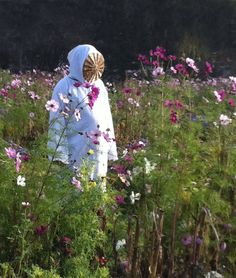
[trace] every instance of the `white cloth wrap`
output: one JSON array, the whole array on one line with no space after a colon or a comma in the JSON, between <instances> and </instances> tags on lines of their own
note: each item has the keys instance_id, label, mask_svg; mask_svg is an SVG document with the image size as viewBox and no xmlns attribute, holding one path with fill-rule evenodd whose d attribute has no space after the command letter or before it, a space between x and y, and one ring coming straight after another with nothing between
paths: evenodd
<instances>
[{"instance_id":1,"label":"white cloth wrap","mask_svg":"<svg viewBox=\"0 0 236 278\"><path fill-rule=\"evenodd\" d=\"M109 102L107 89L101 79L94 82L93 85L99 88L99 95L92 109L89 107L87 95L91 90L82 86L78 87L74 87L75 79L81 82L85 82L82 72L83 64L86 58L91 51L97 51L94 47L87 45L81 45L70 51L68 58L70 65L70 74L59 81L55 87L53 92L52 99L58 102L60 106L57 112L50 112L49 140L48 147L52 150L52 154L49 158L54 160L58 160L65 164L69 164L69 166L78 169L82 165L83 161L87 161L94 167L91 174L91 178L106 176L107 170L107 160L118 160L117 153L116 142L113 140L107 142L102 135L98 137L99 144L94 144L92 139L85 135L96 130L104 132L108 129L109 138L115 139L112 117ZM73 112L76 108L80 110L81 119L78 122ZM71 100L68 104L63 103L60 96L61 94ZM61 112L68 112L64 109L67 107L70 109L69 116L65 117ZM94 154L88 154L89 150L94 150Z\"/></svg>"}]
</instances>

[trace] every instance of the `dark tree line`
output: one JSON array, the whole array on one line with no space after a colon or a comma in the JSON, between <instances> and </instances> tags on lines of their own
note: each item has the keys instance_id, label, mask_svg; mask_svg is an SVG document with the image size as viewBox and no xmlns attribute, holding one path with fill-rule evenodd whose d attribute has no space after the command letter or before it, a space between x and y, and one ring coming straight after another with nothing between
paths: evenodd
<instances>
[{"instance_id":1,"label":"dark tree line","mask_svg":"<svg viewBox=\"0 0 236 278\"><path fill-rule=\"evenodd\" d=\"M30 69L34 67L42 69L52 69L61 62L66 61L67 52L74 46L80 43L92 43L105 54L108 69L117 69L121 72L136 65L132 63L138 53L146 51L158 45L166 47L170 51L177 52L195 57L199 55L211 56L216 54L223 59L227 57L234 59L236 47L236 1L232 0L122 0L14 0L0 0L0 67L18 70Z\"/></svg>"}]
</instances>

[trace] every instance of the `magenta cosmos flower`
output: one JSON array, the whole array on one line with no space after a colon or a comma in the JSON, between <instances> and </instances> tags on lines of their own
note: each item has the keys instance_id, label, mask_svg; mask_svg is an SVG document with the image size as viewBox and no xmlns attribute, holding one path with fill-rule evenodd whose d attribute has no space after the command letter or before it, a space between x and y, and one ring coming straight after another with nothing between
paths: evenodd
<instances>
[{"instance_id":1,"label":"magenta cosmos flower","mask_svg":"<svg viewBox=\"0 0 236 278\"><path fill-rule=\"evenodd\" d=\"M48 225L41 225L37 227L36 226L35 233L39 236L41 236L46 233L48 229Z\"/></svg>"},{"instance_id":2,"label":"magenta cosmos flower","mask_svg":"<svg viewBox=\"0 0 236 278\"><path fill-rule=\"evenodd\" d=\"M88 93L88 96L87 94L89 102L88 103L89 107L92 109L96 100L97 100L99 93L99 88L98 88L94 86L92 86L92 89L90 93Z\"/></svg>"},{"instance_id":3,"label":"magenta cosmos flower","mask_svg":"<svg viewBox=\"0 0 236 278\"><path fill-rule=\"evenodd\" d=\"M172 110L170 116L170 121L172 124L176 124L178 122L177 113L176 112Z\"/></svg>"},{"instance_id":4,"label":"magenta cosmos flower","mask_svg":"<svg viewBox=\"0 0 236 278\"><path fill-rule=\"evenodd\" d=\"M120 204L125 204L124 197L121 195L116 195L115 198L117 204L122 205Z\"/></svg>"},{"instance_id":5,"label":"magenta cosmos flower","mask_svg":"<svg viewBox=\"0 0 236 278\"><path fill-rule=\"evenodd\" d=\"M212 73L213 71L212 66L207 60L205 63L205 73L208 74Z\"/></svg>"}]
</instances>

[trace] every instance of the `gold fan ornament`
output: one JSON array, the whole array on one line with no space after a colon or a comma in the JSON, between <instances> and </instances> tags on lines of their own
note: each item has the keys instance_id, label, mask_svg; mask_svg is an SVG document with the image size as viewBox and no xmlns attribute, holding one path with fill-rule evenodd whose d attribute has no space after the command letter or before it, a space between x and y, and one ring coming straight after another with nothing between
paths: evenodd
<instances>
[{"instance_id":1,"label":"gold fan ornament","mask_svg":"<svg viewBox=\"0 0 236 278\"><path fill-rule=\"evenodd\" d=\"M85 80L90 83L94 82L99 79L100 79L104 71L104 66L105 68L104 62L104 58L102 54L100 53L92 53L90 54L89 54L84 63L83 68L83 75Z\"/></svg>"}]
</instances>

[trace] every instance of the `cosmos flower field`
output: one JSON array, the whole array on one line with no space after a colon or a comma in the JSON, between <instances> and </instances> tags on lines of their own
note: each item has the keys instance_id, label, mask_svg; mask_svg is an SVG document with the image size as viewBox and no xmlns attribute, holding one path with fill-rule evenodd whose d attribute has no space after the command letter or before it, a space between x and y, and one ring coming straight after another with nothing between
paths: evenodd
<instances>
[{"instance_id":1,"label":"cosmos flower field","mask_svg":"<svg viewBox=\"0 0 236 278\"><path fill-rule=\"evenodd\" d=\"M0 277L149 277L236 277L236 136L236 77L230 76L226 78L214 77L214 66L211 62L187 57L175 57L159 46L145 55L139 54L140 70L131 74L125 81L115 84L107 82L118 150L119 160L110 163L105 187L104 181L90 181L86 163L75 175L65 165L47 160L50 152L47 148L49 111L59 111L58 103L51 100L52 89L57 82L68 70L66 66L59 67L50 73L37 70L14 74L6 70L0 71L0 245ZM74 86L86 86L89 90L86 104L92 109L100 92L89 83L78 84ZM109 135L94 130L85 135L96 145L99 135L109 142ZM61 111L62 117L74 116L78 122L82 115L77 111ZM66 105L68 98L61 96ZM94 154L92 148L87 156Z\"/></svg>"}]
</instances>

